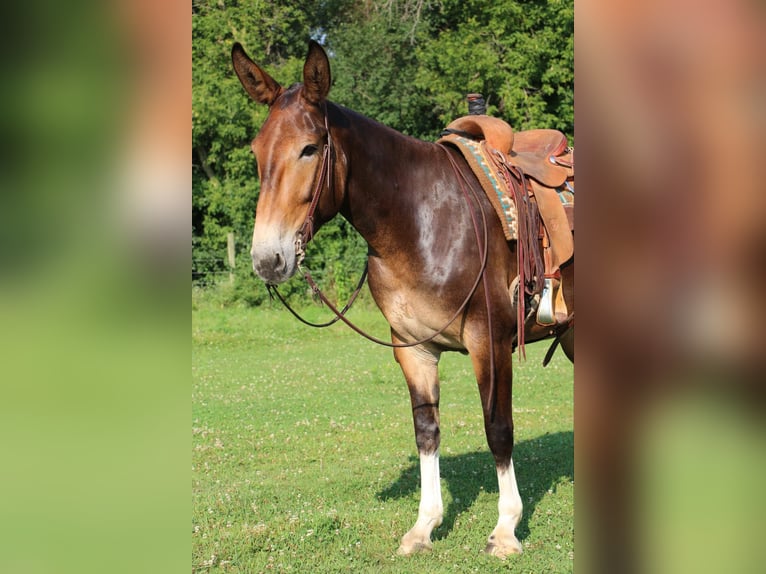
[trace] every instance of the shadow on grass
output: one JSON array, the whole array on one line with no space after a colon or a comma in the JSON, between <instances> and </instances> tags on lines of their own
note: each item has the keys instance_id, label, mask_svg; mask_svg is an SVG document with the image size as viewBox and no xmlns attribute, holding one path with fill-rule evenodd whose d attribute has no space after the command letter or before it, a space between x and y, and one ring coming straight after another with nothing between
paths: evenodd
<instances>
[{"instance_id":1,"label":"shadow on grass","mask_svg":"<svg viewBox=\"0 0 766 574\"><path fill-rule=\"evenodd\" d=\"M524 507L523 516L516 530L517 537L523 541L529 534L529 519L534 513L536 507L549 490L562 480L574 480L574 437L572 431L547 434L515 444L513 455L515 472ZM442 483L449 491L452 501L447 505L442 525L434 532L434 540L443 539L452 531L456 518L472 506L481 492L498 492L497 479L493 457L487 448L486 451L452 455L441 455L440 460ZM402 471L398 479L378 494L381 501L405 497L417 492L420 486L418 457L412 456L410 465ZM413 524L416 516L416 508L413 512Z\"/></svg>"}]
</instances>

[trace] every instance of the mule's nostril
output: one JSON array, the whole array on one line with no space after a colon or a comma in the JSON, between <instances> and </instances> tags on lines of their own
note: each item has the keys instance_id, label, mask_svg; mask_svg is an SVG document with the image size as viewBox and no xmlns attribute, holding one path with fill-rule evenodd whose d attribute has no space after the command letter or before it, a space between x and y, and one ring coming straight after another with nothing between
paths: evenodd
<instances>
[{"instance_id":1,"label":"mule's nostril","mask_svg":"<svg viewBox=\"0 0 766 574\"><path fill-rule=\"evenodd\" d=\"M279 269L280 268L284 269L285 265L285 262L283 257L278 253L275 254L274 265L275 269Z\"/></svg>"}]
</instances>

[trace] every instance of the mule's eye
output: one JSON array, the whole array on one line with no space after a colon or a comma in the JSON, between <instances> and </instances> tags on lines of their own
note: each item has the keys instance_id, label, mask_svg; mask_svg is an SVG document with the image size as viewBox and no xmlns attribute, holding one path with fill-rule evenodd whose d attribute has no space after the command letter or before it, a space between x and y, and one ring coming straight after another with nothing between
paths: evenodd
<instances>
[{"instance_id":1,"label":"mule's eye","mask_svg":"<svg viewBox=\"0 0 766 574\"><path fill-rule=\"evenodd\" d=\"M308 145L303 148L303 149L301 153L301 157L309 157L317 153L318 149L319 148L315 145Z\"/></svg>"}]
</instances>

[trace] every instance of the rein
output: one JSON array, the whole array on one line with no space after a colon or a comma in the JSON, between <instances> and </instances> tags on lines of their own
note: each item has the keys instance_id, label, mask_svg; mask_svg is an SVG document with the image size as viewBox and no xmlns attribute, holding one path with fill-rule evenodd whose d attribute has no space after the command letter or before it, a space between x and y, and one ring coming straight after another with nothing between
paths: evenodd
<instances>
[{"instance_id":1,"label":"rein","mask_svg":"<svg viewBox=\"0 0 766 574\"><path fill-rule=\"evenodd\" d=\"M482 260L479 272L468 294L455 312L443 326L427 338L407 343L391 343L380 339L366 332L344 316L356 300L366 280L368 272L368 264L366 264L360 280L346 305L340 310L330 301L315 282L309 270L300 266L301 271L313 294L336 315L330 321L323 323L314 323L305 319L293 308L289 304L279 291L277 285L267 285L267 289L271 296L275 295L294 317L306 325L318 328L328 327L340 320L361 336L377 344L391 348L406 348L428 343L444 332L454 321L467 305L474 294L485 272L488 258L488 252L486 248L488 241L488 227L485 215L482 211L483 244L485 249L481 249L482 244L479 235L479 226L474 213L470 211ZM315 196L312 200L309 212L295 242L300 262L306 256L302 248L306 244L301 237L304 228L313 229L313 212L316 206L318 194L321 190L323 177L326 172L324 164L320 171L320 176L315 191ZM459 173L452 157L448 155L453 168L461 180L461 188L467 201L471 202L465 187L463 175ZM491 315L488 311L488 320L491 321ZM474 200L476 195L474 190Z\"/></svg>"},{"instance_id":2,"label":"rein","mask_svg":"<svg viewBox=\"0 0 766 574\"><path fill-rule=\"evenodd\" d=\"M366 332L344 316L356 300L369 273L367 263L355 290L341 311L332 303L316 284L309 271L300 265L306 257L304 248L314 236L314 217L322 190L326 182L328 191L332 191L332 166L333 146L329 126L326 102L324 108L324 120L327 133L327 142L324 147L321 164L305 221L296 235L295 246L298 266L312 291L335 315L330 321L323 323L313 323L300 316L288 303L279 291L276 285L267 285L267 290L271 296L275 295L286 308L301 322L311 327L322 328L330 326L340 320L358 334L374 343L391 348L405 348L417 346L430 342L443 333L452 324L468 305L485 275L488 258L488 223L484 211L479 208L482 218L483 242L480 232L480 228L466 187L471 190L475 205L480 206L478 194L468 183L464 175L460 171L454 159L446 148L442 146L457 178L463 195L468 204L481 260L479 271L467 295L447 322L430 336L413 342L403 343L393 343L382 340ZM489 351L491 418L494 421L494 411L496 402L495 355L489 288L485 280L484 289L488 328L490 340Z\"/></svg>"},{"instance_id":3,"label":"rein","mask_svg":"<svg viewBox=\"0 0 766 574\"><path fill-rule=\"evenodd\" d=\"M360 292L367 278L368 268L366 263L364 270L356 287L349 300L341 311L335 311L335 317L329 321L324 323L314 323L305 319L292 308L287 301L278 290L276 285L267 285L267 291L271 297L276 296L289 312L301 322L311 327L320 328L329 327L338 321L352 306ZM304 277L312 288L312 292L315 294L321 293L308 272L301 267L301 271L304 273Z\"/></svg>"}]
</instances>

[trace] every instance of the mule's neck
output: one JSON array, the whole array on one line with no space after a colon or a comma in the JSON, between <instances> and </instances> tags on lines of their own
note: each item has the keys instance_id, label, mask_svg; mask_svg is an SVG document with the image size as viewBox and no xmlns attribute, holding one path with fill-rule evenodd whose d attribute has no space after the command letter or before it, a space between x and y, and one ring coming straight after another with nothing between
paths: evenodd
<instances>
[{"instance_id":1,"label":"mule's neck","mask_svg":"<svg viewBox=\"0 0 766 574\"><path fill-rule=\"evenodd\" d=\"M429 223L422 220L432 212L435 188L449 188L448 179L452 174L444 147L407 136L351 110L338 106L332 106L339 119L332 130L345 162L345 195L340 212L365 239L373 250L381 254L399 250L404 243L411 244ZM430 205L426 211L423 205Z\"/></svg>"}]
</instances>

